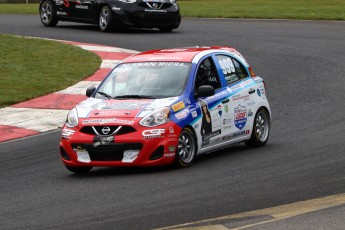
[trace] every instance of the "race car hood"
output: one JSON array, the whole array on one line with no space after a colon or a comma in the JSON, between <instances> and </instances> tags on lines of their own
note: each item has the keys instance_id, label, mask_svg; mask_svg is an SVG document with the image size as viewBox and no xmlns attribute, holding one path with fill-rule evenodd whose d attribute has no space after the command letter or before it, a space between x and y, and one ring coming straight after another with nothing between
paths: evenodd
<instances>
[{"instance_id":1,"label":"race car hood","mask_svg":"<svg viewBox=\"0 0 345 230\"><path fill-rule=\"evenodd\" d=\"M76 106L79 118L128 118L143 117L153 111L162 107L169 106L175 102L179 98L175 97L170 98L156 99L139 99L117 100L106 100L91 98L87 99Z\"/></svg>"}]
</instances>

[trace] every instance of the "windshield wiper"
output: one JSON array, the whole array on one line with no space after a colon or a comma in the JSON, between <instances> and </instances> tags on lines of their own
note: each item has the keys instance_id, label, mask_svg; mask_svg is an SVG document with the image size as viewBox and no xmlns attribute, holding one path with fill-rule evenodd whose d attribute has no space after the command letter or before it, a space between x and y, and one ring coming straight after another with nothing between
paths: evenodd
<instances>
[{"instance_id":1,"label":"windshield wiper","mask_svg":"<svg viewBox=\"0 0 345 230\"><path fill-rule=\"evenodd\" d=\"M121 95L113 97L114 99L129 98L139 98L137 99L145 98L152 99L156 99L157 97L145 95Z\"/></svg>"},{"instance_id":2,"label":"windshield wiper","mask_svg":"<svg viewBox=\"0 0 345 230\"><path fill-rule=\"evenodd\" d=\"M112 97L106 93L104 92L98 91L97 93L103 96L109 98L107 99L112 99Z\"/></svg>"}]
</instances>

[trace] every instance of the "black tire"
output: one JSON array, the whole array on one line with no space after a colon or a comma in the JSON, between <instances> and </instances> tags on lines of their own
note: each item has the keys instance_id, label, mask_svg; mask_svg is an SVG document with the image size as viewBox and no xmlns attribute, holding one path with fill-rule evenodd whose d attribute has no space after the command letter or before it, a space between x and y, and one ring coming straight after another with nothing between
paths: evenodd
<instances>
[{"instance_id":1,"label":"black tire","mask_svg":"<svg viewBox=\"0 0 345 230\"><path fill-rule=\"evenodd\" d=\"M158 29L161 31L159 32L168 33L166 32L170 32L174 29L170 27L162 27Z\"/></svg>"},{"instance_id":2,"label":"black tire","mask_svg":"<svg viewBox=\"0 0 345 230\"><path fill-rule=\"evenodd\" d=\"M85 174L89 172L92 168L92 166L88 166L78 167L69 166L65 165L66 168L70 171L77 174Z\"/></svg>"},{"instance_id":3,"label":"black tire","mask_svg":"<svg viewBox=\"0 0 345 230\"><path fill-rule=\"evenodd\" d=\"M99 17L99 29L103 32L110 32L115 28L114 21L114 17L111 10L109 6L105 6L100 10Z\"/></svg>"},{"instance_id":4,"label":"black tire","mask_svg":"<svg viewBox=\"0 0 345 230\"><path fill-rule=\"evenodd\" d=\"M194 160L197 150L196 140L195 136L193 132L190 128L186 127L181 132L179 136L177 150L174 161L175 166L181 168L190 166Z\"/></svg>"},{"instance_id":5,"label":"black tire","mask_svg":"<svg viewBox=\"0 0 345 230\"><path fill-rule=\"evenodd\" d=\"M40 10L39 8L40 14L40 18L43 25L47 27L53 27L57 25L58 21L56 11L51 1L47 0L40 5Z\"/></svg>"},{"instance_id":6,"label":"black tire","mask_svg":"<svg viewBox=\"0 0 345 230\"><path fill-rule=\"evenodd\" d=\"M259 147L263 146L267 143L269 136L271 124L270 118L269 114L267 110L263 108L260 108L257 112L254 119L253 127L251 137L247 142L246 140L245 144L249 147Z\"/></svg>"}]
</instances>

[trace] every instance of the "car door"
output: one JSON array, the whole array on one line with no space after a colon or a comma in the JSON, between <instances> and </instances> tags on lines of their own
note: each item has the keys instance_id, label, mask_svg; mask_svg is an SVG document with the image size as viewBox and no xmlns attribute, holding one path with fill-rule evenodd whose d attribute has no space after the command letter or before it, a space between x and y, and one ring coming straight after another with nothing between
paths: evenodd
<instances>
[{"instance_id":1,"label":"car door","mask_svg":"<svg viewBox=\"0 0 345 230\"><path fill-rule=\"evenodd\" d=\"M211 56L210 56L200 61L196 73L195 82L194 86L195 94L200 86L207 85L211 85L215 89L215 93L213 96L205 97L198 97L196 98L201 117L198 123L193 127L196 128L196 133L200 141L199 146L201 146L201 152L205 151L209 148L211 148L222 141L222 116L224 112L223 100L227 100L228 92L226 87L222 87L221 81L219 77L217 69Z\"/></svg>"},{"instance_id":2,"label":"car door","mask_svg":"<svg viewBox=\"0 0 345 230\"><path fill-rule=\"evenodd\" d=\"M90 20L94 20L95 18L95 1L93 0L64 0L64 4L69 13L69 15L70 17L75 19Z\"/></svg>"},{"instance_id":3,"label":"car door","mask_svg":"<svg viewBox=\"0 0 345 230\"><path fill-rule=\"evenodd\" d=\"M249 135L252 128L252 122L249 122L249 117L253 116L253 113L248 106L255 96L255 81L250 76L247 70L241 62L241 61L229 55L221 54L216 55L216 64L221 70L220 77L224 77L227 85L228 96L228 100L223 100L224 113L223 114L221 123L223 136L222 137L222 142L235 142L244 138Z\"/></svg>"}]
</instances>

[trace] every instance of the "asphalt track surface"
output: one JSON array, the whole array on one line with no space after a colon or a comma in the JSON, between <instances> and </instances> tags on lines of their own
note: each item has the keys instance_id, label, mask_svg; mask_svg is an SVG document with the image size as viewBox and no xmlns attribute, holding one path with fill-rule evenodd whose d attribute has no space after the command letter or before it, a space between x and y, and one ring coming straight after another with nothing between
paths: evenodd
<instances>
[{"instance_id":1,"label":"asphalt track surface","mask_svg":"<svg viewBox=\"0 0 345 230\"><path fill-rule=\"evenodd\" d=\"M99 168L84 176L73 175L66 171L60 161L58 149L59 131L0 144L0 229L39 229L149 229L244 212L327 196L345 192L345 109L344 104L345 74L345 22L266 20L208 20L184 19L179 29L171 33L161 33L149 30L127 30L116 33L105 34L98 31L96 27L82 24L61 23L55 28L43 28L37 15L0 15L0 33L14 34L94 43L138 50L199 45L228 45L237 48L247 59L257 74L265 79L273 116L272 132L268 143L264 148L250 149L241 144L218 152L199 157L191 167L179 170L168 167L160 168ZM307 225L299 229L318 229ZM300 219L301 225L307 224Z\"/></svg>"}]
</instances>

